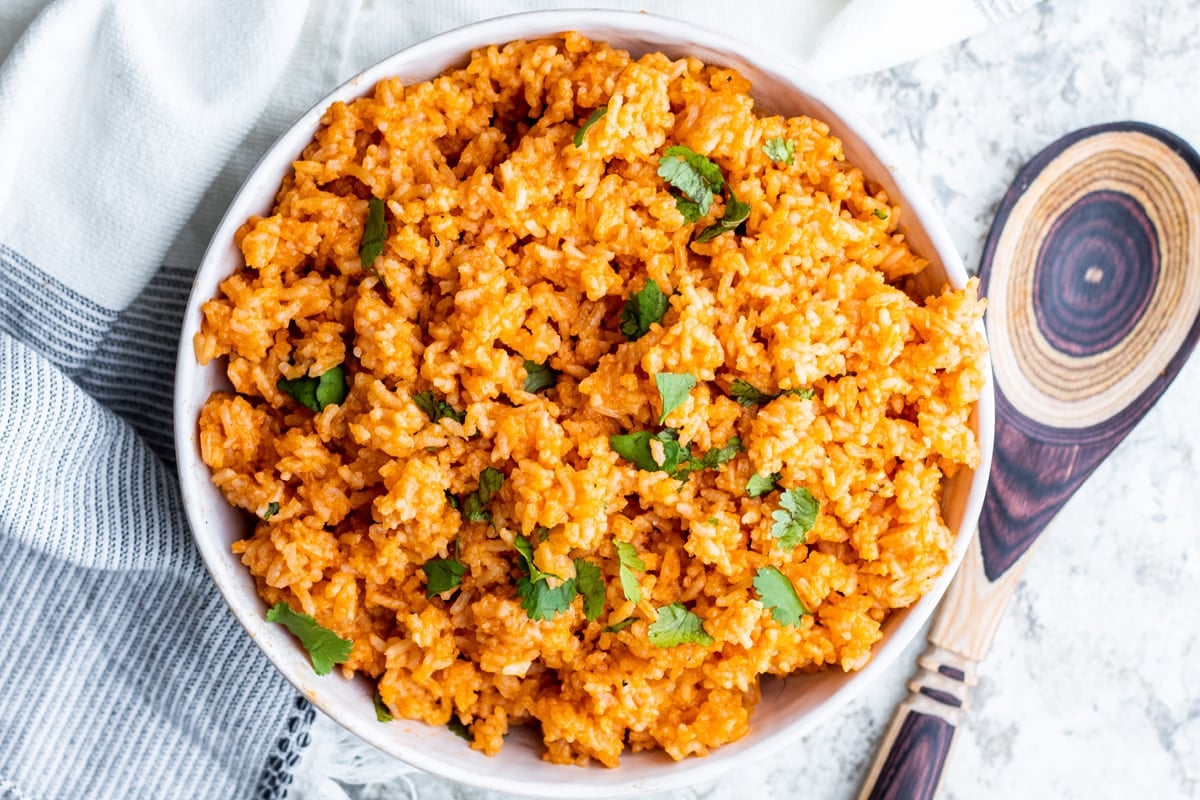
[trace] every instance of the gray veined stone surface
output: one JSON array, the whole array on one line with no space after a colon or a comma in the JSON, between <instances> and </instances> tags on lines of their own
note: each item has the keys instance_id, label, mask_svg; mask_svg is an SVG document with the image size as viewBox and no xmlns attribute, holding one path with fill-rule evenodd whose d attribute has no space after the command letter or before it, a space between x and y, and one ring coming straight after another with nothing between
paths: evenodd
<instances>
[{"instance_id":1,"label":"gray veined stone surface","mask_svg":"<svg viewBox=\"0 0 1200 800\"><path fill-rule=\"evenodd\" d=\"M946 774L942 796L947 800L1026 798L1184 798L1200 796L1200 411L1199 357L1188 364L1161 401L1065 507L1046 532L994 642ZM990 32L910 64L838 85L911 168L934 198L969 270L975 272L993 214L1018 168L1043 147L1072 129L1129 118L1160 125L1200 146L1200 0L1054 0ZM923 644L918 641L873 688L820 730L773 757L747 765L734 777L660 796L653 800L708 798L853 798ZM422 800L498 800L505 796L454 786L431 776L416 776L414 782ZM359 799L403 796L395 784L346 788Z\"/></svg>"}]
</instances>

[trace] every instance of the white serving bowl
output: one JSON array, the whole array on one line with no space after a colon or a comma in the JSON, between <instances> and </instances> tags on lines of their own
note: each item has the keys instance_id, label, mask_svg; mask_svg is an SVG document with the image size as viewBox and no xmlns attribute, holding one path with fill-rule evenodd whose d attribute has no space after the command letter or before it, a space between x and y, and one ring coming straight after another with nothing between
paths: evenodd
<instances>
[{"instance_id":1,"label":"white serving bowl","mask_svg":"<svg viewBox=\"0 0 1200 800\"><path fill-rule=\"evenodd\" d=\"M538 12L491 19L442 34L389 57L334 90L294 124L264 155L224 215L196 275L182 330L175 389L175 437L182 492L196 544L221 593L247 632L289 681L327 715L374 746L414 766L455 781L487 789L550 798L599 798L671 789L711 779L772 752L808 732L868 686L914 638L933 611L973 536L984 494L992 448L994 409L990 381L972 417L984 456L979 470L959 472L945 487L944 518L957 537L953 562L931 592L910 608L889 619L869 665L850 675L837 670L793 677L763 692L764 700L753 715L751 734L704 757L675 762L660 753L626 754L619 768L557 766L541 760L541 745L528 731L515 731L500 754L492 759L473 751L449 730L406 720L381 725L375 718L372 686L367 680L315 675L307 654L283 627L268 623L253 578L229 548L248 529L243 513L228 506L198 453L197 423L201 407L212 391L229 389L222 362L199 366L191 345L201 323L200 305L217 294L218 284L243 264L233 233L249 216L268 214L280 182L315 133L324 110L332 103L365 95L381 78L399 75L406 85L436 76L449 67L462 65L472 49L572 30L639 55L658 50L672 57L695 56L708 63L734 67L751 81L758 106L769 113L810 115L825 121L842 140L847 158L887 189L890 198L906 208L903 229L917 250L932 262L924 275L927 287L934 290L945 282L962 288L968 275L929 200L876 136L830 91L782 56L676 20L639 13L583 10Z\"/></svg>"}]
</instances>

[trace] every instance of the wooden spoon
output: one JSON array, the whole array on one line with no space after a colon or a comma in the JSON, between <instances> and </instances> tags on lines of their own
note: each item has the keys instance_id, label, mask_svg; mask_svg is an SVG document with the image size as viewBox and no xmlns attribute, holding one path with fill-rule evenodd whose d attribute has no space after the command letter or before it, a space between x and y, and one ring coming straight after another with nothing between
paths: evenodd
<instances>
[{"instance_id":1,"label":"wooden spoon","mask_svg":"<svg viewBox=\"0 0 1200 800\"><path fill-rule=\"evenodd\" d=\"M980 272L989 307L986 318L997 391L995 455L978 532L936 615L908 697L898 707L860 795L860 800L927 800L935 796L980 661L986 656L1002 614L1021 577L1037 537L1068 499L1159 398L1189 356L1200 332L1200 155L1168 131L1128 121L1085 129L1057 140L1026 165L1006 195L987 240Z\"/></svg>"}]
</instances>

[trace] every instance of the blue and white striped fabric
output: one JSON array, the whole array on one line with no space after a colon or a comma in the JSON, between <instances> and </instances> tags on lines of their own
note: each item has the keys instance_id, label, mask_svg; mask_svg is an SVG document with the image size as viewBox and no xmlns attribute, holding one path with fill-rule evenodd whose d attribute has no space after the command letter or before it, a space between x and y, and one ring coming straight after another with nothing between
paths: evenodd
<instances>
[{"instance_id":1,"label":"blue and white striped fabric","mask_svg":"<svg viewBox=\"0 0 1200 800\"><path fill-rule=\"evenodd\" d=\"M55 0L2 0L0 12L0 800L285 797L316 712L281 679L228 613L191 544L175 478L171 422L173 360L191 276L219 216L255 160L288 123L339 82L390 53L446 29L495 14L582 4L575 0L437 0L399 5L352 0L310 4L305 0ZM975 33L1030 4L1033 0L929 0L939 11L914 14L892 0L763 0L756 14L728 15L726 4L673 0L613 0L597 4L682 17L779 50L791 50L828 79L847 69L879 68ZM336 752L327 762L310 758L309 796L336 793ZM357 755L350 762L358 781L371 772ZM849 42L871 62L843 57Z\"/></svg>"}]
</instances>

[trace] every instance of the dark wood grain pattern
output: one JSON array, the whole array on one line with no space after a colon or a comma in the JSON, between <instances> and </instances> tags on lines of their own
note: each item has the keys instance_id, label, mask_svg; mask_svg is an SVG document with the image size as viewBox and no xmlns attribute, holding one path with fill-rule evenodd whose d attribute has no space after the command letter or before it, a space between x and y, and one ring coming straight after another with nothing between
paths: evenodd
<instances>
[{"instance_id":1,"label":"dark wood grain pattern","mask_svg":"<svg viewBox=\"0 0 1200 800\"><path fill-rule=\"evenodd\" d=\"M942 771L954 738L955 727L941 717L909 710L867 798L871 800L931 800L936 794Z\"/></svg>"},{"instance_id":2,"label":"dark wood grain pattern","mask_svg":"<svg viewBox=\"0 0 1200 800\"><path fill-rule=\"evenodd\" d=\"M1116 123L1078 131L1050 145L1023 169L1002 203L985 248L980 272L984 294L993 302L986 319L997 377L997 425L994 461L979 532L987 579L995 582L1023 555L1066 501L1159 398L1192 351L1200 332L1200 236L1200 155L1167 131L1137 123Z\"/></svg>"}]
</instances>

